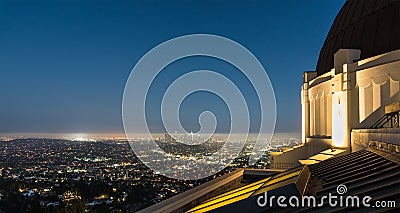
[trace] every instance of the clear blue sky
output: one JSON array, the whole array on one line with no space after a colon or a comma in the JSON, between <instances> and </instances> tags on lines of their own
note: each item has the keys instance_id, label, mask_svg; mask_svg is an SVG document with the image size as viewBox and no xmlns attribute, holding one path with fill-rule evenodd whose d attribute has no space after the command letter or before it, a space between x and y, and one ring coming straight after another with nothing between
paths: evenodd
<instances>
[{"instance_id":1,"label":"clear blue sky","mask_svg":"<svg viewBox=\"0 0 400 213\"><path fill-rule=\"evenodd\" d=\"M336 15L345 1L341 0L275 0L257 1L253 0L235 1L193 0L187 1L179 0L103 1L54 0L44 1L40 0L28 1L0 0L0 132L122 132L121 105L124 85L134 64L148 51L160 43L178 36L197 33L205 33L223 36L238 42L250 50L259 60L267 71L275 90L278 110L276 132L301 132L301 115L300 92L303 71L314 70L322 44ZM182 109L185 119L184 123L188 129L197 129L197 119L188 119L202 110L201 106L215 108L221 112L226 109L222 103L218 104L218 98L197 93L197 97L189 98ZM208 58L193 58L175 63L169 69L187 70L203 68L229 70L228 65ZM165 72L164 77L157 79L162 86L174 78ZM157 121L157 115L149 118L154 130L162 130ZM215 105L203 104L211 99ZM222 120L230 116L222 113ZM157 108L156 99L153 105ZM190 101L196 103L191 106Z\"/></svg>"}]
</instances>

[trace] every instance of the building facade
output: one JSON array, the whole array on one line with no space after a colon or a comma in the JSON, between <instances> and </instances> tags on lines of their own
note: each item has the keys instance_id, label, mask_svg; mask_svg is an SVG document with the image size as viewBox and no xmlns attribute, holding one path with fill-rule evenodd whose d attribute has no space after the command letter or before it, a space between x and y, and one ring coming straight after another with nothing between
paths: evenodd
<instances>
[{"instance_id":1,"label":"building facade","mask_svg":"<svg viewBox=\"0 0 400 213\"><path fill-rule=\"evenodd\" d=\"M340 49L334 56L335 67L328 72L318 76L316 72L306 72L304 75L304 81L302 89L302 129L303 141L306 143L308 138L322 138L329 139L334 147L358 150L357 146L352 146L352 131L358 129L371 129L376 122L385 114L385 107L389 105L400 101L400 94L399 90L400 80L400 50L393 51L362 60L360 60L361 51L354 49ZM394 143L400 141L399 132L388 129L384 134L393 134L393 138L387 138L385 142Z\"/></svg>"},{"instance_id":2,"label":"building facade","mask_svg":"<svg viewBox=\"0 0 400 213\"><path fill-rule=\"evenodd\" d=\"M301 89L302 111L302 145L285 152L271 153L271 169L286 169L295 167L301 164L299 160L305 160L330 147L342 149L351 152L366 148L370 141L378 141L395 144L400 144L400 128L381 128L385 127L399 127L399 109L398 104L400 100L399 86L400 76L400 0L347 0L335 19L321 49L319 57L315 71L305 72L303 76L303 84ZM394 110L384 111L389 105L394 106Z\"/></svg>"},{"instance_id":3,"label":"building facade","mask_svg":"<svg viewBox=\"0 0 400 213\"><path fill-rule=\"evenodd\" d=\"M400 69L400 0L348 0L338 14L332 26L322 47L315 72L306 72L303 77L302 95L302 128L303 142L307 142L307 138L324 138L331 139L331 145L355 151L363 147L356 145L352 147L352 131L356 129L371 129L380 118L385 115L385 106L395 103L400 101L399 87ZM383 139L387 142L395 142L399 140L398 134L393 136L396 131L388 130L381 134L391 134L392 137L374 139Z\"/></svg>"}]
</instances>

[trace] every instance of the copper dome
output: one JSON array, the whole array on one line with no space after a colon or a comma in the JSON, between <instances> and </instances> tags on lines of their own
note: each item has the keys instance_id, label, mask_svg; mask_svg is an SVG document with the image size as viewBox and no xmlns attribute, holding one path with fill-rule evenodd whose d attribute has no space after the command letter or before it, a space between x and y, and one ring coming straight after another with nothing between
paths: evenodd
<instances>
[{"instance_id":1,"label":"copper dome","mask_svg":"<svg viewBox=\"0 0 400 213\"><path fill-rule=\"evenodd\" d=\"M347 0L334 21L320 52L319 58L316 69L318 76L329 71L334 67L334 54L340 49L361 49L361 59L367 58L387 52L400 49L400 0Z\"/></svg>"}]
</instances>

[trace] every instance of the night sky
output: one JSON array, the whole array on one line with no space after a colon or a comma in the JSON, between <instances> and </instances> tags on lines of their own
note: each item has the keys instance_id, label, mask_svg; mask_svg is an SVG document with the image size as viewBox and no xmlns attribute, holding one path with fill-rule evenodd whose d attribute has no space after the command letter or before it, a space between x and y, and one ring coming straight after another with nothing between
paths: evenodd
<instances>
[{"instance_id":1,"label":"night sky","mask_svg":"<svg viewBox=\"0 0 400 213\"><path fill-rule=\"evenodd\" d=\"M186 1L169 0L117 1L82 1L74 0L28 1L0 0L0 133L35 132L62 133L85 132L91 133L122 132L121 105L125 83L133 67L146 52L163 42L178 36L199 33L213 34L223 36L242 44L254 54L266 69L275 91L278 112L277 112L276 132L301 132L301 115L300 92L303 71L315 70L320 49L336 15L345 1L341 0L323 1L319 0L231 1L196 0ZM194 57L179 61L166 68L156 81L160 84L154 88L163 87L181 74L196 69L209 69L216 70L234 79L246 90L246 81L235 74L229 75L231 67L226 63L206 57ZM196 93L183 102L181 114L185 129L197 131L198 127L197 114L208 107L220 114L221 133L227 129L222 125L230 120L226 107L219 98L209 94ZM153 130L163 132L156 113L149 113L149 119ZM150 100L154 105L153 110L157 113L157 99L161 98L163 94L157 94L157 89L153 89Z\"/></svg>"}]
</instances>

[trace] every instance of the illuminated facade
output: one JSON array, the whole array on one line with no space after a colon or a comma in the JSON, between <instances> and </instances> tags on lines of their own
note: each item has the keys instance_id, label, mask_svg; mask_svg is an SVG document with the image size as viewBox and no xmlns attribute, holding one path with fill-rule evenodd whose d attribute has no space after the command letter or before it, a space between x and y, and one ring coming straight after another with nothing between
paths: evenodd
<instances>
[{"instance_id":1,"label":"illuminated facade","mask_svg":"<svg viewBox=\"0 0 400 213\"><path fill-rule=\"evenodd\" d=\"M400 128L381 128L385 127L399 127L399 114L400 106L396 107L400 100L399 84L400 78L400 0L367 0L363 1L357 0L347 0L335 19L321 50L315 71L305 72L303 76L303 84L301 89L302 111L302 137L303 145L286 152L271 153L271 168L278 169L286 169L295 167L301 164L299 160L305 160L318 153L330 147L343 149L348 152L352 152L367 148L370 141L378 141L395 144L400 144ZM395 109L387 111L385 107L392 105ZM377 124L382 121L382 125ZM387 121L386 125L383 121Z\"/></svg>"},{"instance_id":2,"label":"illuminated facade","mask_svg":"<svg viewBox=\"0 0 400 213\"><path fill-rule=\"evenodd\" d=\"M343 148L351 149L351 134L353 129L370 129L378 119L385 114L385 106L395 103L400 101L399 85L400 81L400 50L382 54L368 59L360 60L360 50L348 49L341 49L334 55L335 63L335 67L328 72L318 76L316 72L306 72L304 75L304 81L302 89L302 118L303 125L302 133L304 143L309 138L323 138L330 139L333 146ZM398 137L384 142L390 142L395 143L395 140L400 140L399 134L394 134Z\"/></svg>"},{"instance_id":3,"label":"illuminated facade","mask_svg":"<svg viewBox=\"0 0 400 213\"><path fill-rule=\"evenodd\" d=\"M387 1L368 0L364 1L348 0L340 11L334 22L322 47L315 72L306 72L303 77L302 95L302 128L303 142L307 142L307 138L322 138L331 139L330 144L336 147L346 148L349 152L365 148L368 144L354 144L352 137L352 130L359 129L371 129L374 125L385 113L385 106L395 103L400 101L399 85L400 77L400 2L396 0ZM400 140L398 132L390 130L384 134L391 134L392 138L375 138L375 140L382 140L386 142L393 143Z\"/></svg>"}]
</instances>

